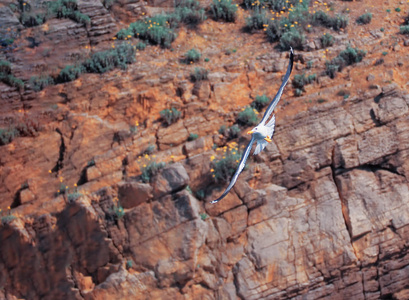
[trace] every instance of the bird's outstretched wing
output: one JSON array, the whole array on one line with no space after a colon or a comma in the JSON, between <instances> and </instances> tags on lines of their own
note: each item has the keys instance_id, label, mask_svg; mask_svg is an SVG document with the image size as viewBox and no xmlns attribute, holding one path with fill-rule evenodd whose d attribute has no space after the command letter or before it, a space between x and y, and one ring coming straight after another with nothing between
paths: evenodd
<instances>
[{"instance_id":1,"label":"bird's outstretched wing","mask_svg":"<svg viewBox=\"0 0 409 300\"><path fill-rule=\"evenodd\" d=\"M278 103L282 95L284 89L289 79L290 75L292 71L294 58L293 50L294 49L290 48L290 56L289 63L286 74L285 75L282 83L276 95L268 107L260 123L260 125L264 125Z\"/></svg>"},{"instance_id":2,"label":"bird's outstretched wing","mask_svg":"<svg viewBox=\"0 0 409 300\"><path fill-rule=\"evenodd\" d=\"M221 196L215 200L211 201L212 204L216 203L223 199L229 192L233 187L236 182L239 175L245 167L246 161L250 153L253 144L255 140L254 135L252 135L251 139L244 152L241 159L237 169L231 180L230 184L228 186Z\"/></svg>"}]
</instances>

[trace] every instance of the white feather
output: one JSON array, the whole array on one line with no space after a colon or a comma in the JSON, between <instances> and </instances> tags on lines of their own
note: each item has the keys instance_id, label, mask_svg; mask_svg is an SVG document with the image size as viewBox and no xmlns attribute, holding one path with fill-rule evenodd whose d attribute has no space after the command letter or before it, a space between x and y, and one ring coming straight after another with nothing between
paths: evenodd
<instances>
[{"instance_id":1,"label":"white feather","mask_svg":"<svg viewBox=\"0 0 409 300\"><path fill-rule=\"evenodd\" d=\"M257 140L257 145L255 150L253 154L253 155L257 155L258 154L265 148L268 143L267 141L263 140Z\"/></svg>"}]
</instances>

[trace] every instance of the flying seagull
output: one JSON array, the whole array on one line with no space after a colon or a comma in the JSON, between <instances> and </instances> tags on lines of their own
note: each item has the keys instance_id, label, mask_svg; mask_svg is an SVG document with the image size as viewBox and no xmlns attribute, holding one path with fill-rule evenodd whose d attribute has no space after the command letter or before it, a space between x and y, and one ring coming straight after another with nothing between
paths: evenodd
<instances>
[{"instance_id":1,"label":"flying seagull","mask_svg":"<svg viewBox=\"0 0 409 300\"><path fill-rule=\"evenodd\" d=\"M293 63L294 57L293 50L291 47L290 51L290 55L289 64L285 75L282 83L276 95L268 107L260 123L255 127L251 130L246 133L252 135L251 139L244 152L238 167L235 173L232 178L231 182L221 196L215 200L211 201L212 204L216 203L223 199L229 192L233 187L237 180L239 175L245 167L246 161L250 153L253 144L256 140L257 145L253 155L259 154L266 146L270 142L274 132L275 124L275 115L267 122L274 109L278 103L282 95L284 89L289 79L293 67Z\"/></svg>"}]
</instances>

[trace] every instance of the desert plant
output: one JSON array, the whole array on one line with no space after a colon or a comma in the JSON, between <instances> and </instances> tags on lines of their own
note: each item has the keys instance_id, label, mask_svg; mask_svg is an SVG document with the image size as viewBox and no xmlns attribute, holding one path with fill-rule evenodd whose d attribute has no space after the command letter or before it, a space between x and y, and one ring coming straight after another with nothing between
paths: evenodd
<instances>
[{"instance_id":1,"label":"desert plant","mask_svg":"<svg viewBox=\"0 0 409 300\"><path fill-rule=\"evenodd\" d=\"M269 104L270 102L270 100L266 95L262 94L264 95L259 95L255 97L255 100L249 105L253 108L254 108L259 111Z\"/></svg>"},{"instance_id":2,"label":"desert plant","mask_svg":"<svg viewBox=\"0 0 409 300\"><path fill-rule=\"evenodd\" d=\"M158 173L160 169L164 168L166 164L164 162L160 162L158 163L154 161L150 161L148 164L144 164L142 169L141 180L146 183L148 183L151 179L152 177Z\"/></svg>"},{"instance_id":3,"label":"desert plant","mask_svg":"<svg viewBox=\"0 0 409 300\"><path fill-rule=\"evenodd\" d=\"M19 132L14 126L10 126L7 128L0 128L0 146L8 144L12 142L14 138L18 137L19 136Z\"/></svg>"},{"instance_id":4,"label":"desert plant","mask_svg":"<svg viewBox=\"0 0 409 300\"><path fill-rule=\"evenodd\" d=\"M316 74L312 74L308 76L305 76L304 72L303 74L298 74L294 75L293 79L292 84L295 89L299 89L303 91L304 91L304 86L308 84L310 84L316 80Z\"/></svg>"},{"instance_id":5,"label":"desert plant","mask_svg":"<svg viewBox=\"0 0 409 300\"><path fill-rule=\"evenodd\" d=\"M297 29L296 28L292 28L291 30L286 32L281 36L279 46L280 44L280 48L284 51L286 51L290 49L290 47L301 50L303 46L305 39L304 34Z\"/></svg>"},{"instance_id":6,"label":"desert plant","mask_svg":"<svg viewBox=\"0 0 409 300\"><path fill-rule=\"evenodd\" d=\"M235 22L236 19L237 5L232 2L232 0L213 0L213 2L211 5L211 12L215 20L223 20L227 22Z\"/></svg>"},{"instance_id":7,"label":"desert plant","mask_svg":"<svg viewBox=\"0 0 409 300\"><path fill-rule=\"evenodd\" d=\"M208 79L208 70L207 70L203 68L199 67L200 68L195 68L193 72L190 75L191 80L192 82L196 82L206 80Z\"/></svg>"},{"instance_id":8,"label":"desert plant","mask_svg":"<svg viewBox=\"0 0 409 300\"><path fill-rule=\"evenodd\" d=\"M357 23L362 25L369 24L371 22L372 18L372 13L366 13L358 17L356 21Z\"/></svg>"},{"instance_id":9,"label":"desert plant","mask_svg":"<svg viewBox=\"0 0 409 300\"><path fill-rule=\"evenodd\" d=\"M135 61L135 49L131 44L124 43L113 49L94 53L89 59L85 61L83 65L87 72L94 73L103 73L111 70L117 67L124 69L126 69L127 65Z\"/></svg>"},{"instance_id":10,"label":"desert plant","mask_svg":"<svg viewBox=\"0 0 409 300\"><path fill-rule=\"evenodd\" d=\"M268 26L269 22L269 18L265 9L262 9L258 7L252 11L250 16L246 20L246 25L245 29L249 31L254 30L258 30L263 29Z\"/></svg>"},{"instance_id":11,"label":"desert plant","mask_svg":"<svg viewBox=\"0 0 409 300\"><path fill-rule=\"evenodd\" d=\"M46 87L54 84L54 79L50 76L46 75L42 75L40 76L32 76L29 80L29 84L31 88L35 91L40 91L44 89Z\"/></svg>"},{"instance_id":12,"label":"desert plant","mask_svg":"<svg viewBox=\"0 0 409 300\"><path fill-rule=\"evenodd\" d=\"M201 220L205 221L203 220L205 220L209 217L208 216L206 213L202 213L200 214Z\"/></svg>"},{"instance_id":13,"label":"desert plant","mask_svg":"<svg viewBox=\"0 0 409 300\"><path fill-rule=\"evenodd\" d=\"M76 191L75 192L69 193L67 196L68 203L69 202L73 202L78 199L78 198L82 196L82 194Z\"/></svg>"},{"instance_id":14,"label":"desert plant","mask_svg":"<svg viewBox=\"0 0 409 300\"><path fill-rule=\"evenodd\" d=\"M20 79L16 77L12 74L11 65L8 61L2 60L0 60L0 81L10 86L17 88L21 90L24 88L24 82Z\"/></svg>"},{"instance_id":15,"label":"desert plant","mask_svg":"<svg viewBox=\"0 0 409 300\"><path fill-rule=\"evenodd\" d=\"M195 49L193 48L186 52L184 56L185 58L185 63L189 64L194 62L198 62L201 56L201 53Z\"/></svg>"},{"instance_id":16,"label":"desert plant","mask_svg":"<svg viewBox=\"0 0 409 300\"><path fill-rule=\"evenodd\" d=\"M20 22L26 27L32 27L40 25L46 22L46 15L41 13L29 12L25 12L25 11L21 13L20 18Z\"/></svg>"},{"instance_id":17,"label":"desert plant","mask_svg":"<svg viewBox=\"0 0 409 300\"><path fill-rule=\"evenodd\" d=\"M247 126L254 125L256 125L258 122L258 116L257 118L258 113L255 109L250 107L247 107L244 109L238 114L237 121L239 124Z\"/></svg>"},{"instance_id":18,"label":"desert plant","mask_svg":"<svg viewBox=\"0 0 409 300\"><path fill-rule=\"evenodd\" d=\"M316 26L321 26L329 28L331 28L334 30L338 30L342 28L346 28L348 24L348 19L346 16L342 15L338 15L334 17L328 16L325 12L321 11L318 11L312 15L312 23Z\"/></svg>"},{"instance_id":19,"label":"desert plant","mask_svg":"<svg viewBox=\"0 0 409 300\"><path fill-rule=\"evenodd\" d=\"M161 117L167 125L169 125L176 122L181 116L181 112L175 108L170 108L172 109L166 109L161 111L160 114Z\"/></svg>"},{"instance_id":20,"label":"desert plant","mask_svg":"<svg viewBox=\"0 0 409 300\"><path fill-rule=\"evenodd\" d=\"M118 220L122 219L125 214L124 209L119 203L114 203L113 210L113 211L115 214L116 219Z\"/></svg>"},{"instance_id":21,"label":"desert plant","mask_svg":"<svg viewBox=\"0 0 409 300\"><path fill-rule=\"evenodd\" d=\"M409 25L402 25L404 26L400 26L400 33L403 34L407 34L405 35L409 34Z\"/></svg>"},{"instance_id":22,"label":"desert plant","mask_svg":"<svg viewBox=\"0 0 409 300\"><path fill-rule=\"evenodd\" d=\"M322 47L325 48L332 46L334 43L334 38L331 34L325 33L321 36L321 38L320 39Z\"/></svg>"},{"instance_id":23,"label":"desert plant","mask_svg":"<svg viewBox=\"0 0 409 300\"><path fill-rule=\"evenodd\" d=\"M58 76L56 81L59 82L67 82L72 81L78 78L81 74L85 72L86 70L84 66L80 64L81 65L69 65L63 68L60 72Z\"/></svg>"},{"instance_id":24,"label":"desert plant","mask_svg":"<svg viewBox=\"0 0 409 300\"><path fill-rule=\"evenodd\" d=\"M139 50L145 50L146 46L147 45L143 42L140 42L136 45L136 49Z\"/></svg>"},{"instance_id":25,"label":"desert plant","mask_svg":"<svg viewBox=\"0 0 409 300\"><path fill-rule=\"evenodd\" d=\"M47 19L54 17L59 18L68 18L76 22L84 24L89 24L90 20L89 16L81 13L78 9L78 5L76 0L59 0L55 1L51 1L47 2Z\"/></svg>"},{"instance_id":26,"label":"desert plant","mask_svg":"<svg viewBox=\"0 0 409 300\"><path fill-rule=\"evenodd\" d=\"M200 3L195 0L181 0L176 6L175 11L172 16L179 22L183 23L189 26L194 27L206 19L205 13L204 9L200 7Z\"/></svg>"},{"instance_id":27,"label":"desert plant","mask_svg":"<svg viewBox=\"0 0 409 300\"><path fill-rule=\"evenodd\" d=\"M218 154L218 157L221 156L221 159L216 159L213 155L211 158L211 170L213 180L217 183L222 182L228 182L236 170L238 164L241 158L241 154L239 151L238 144L234 143L230 146L226 146L222 149L222 153Z\"/></svg>"},{"instance_id":28,"label":"desert plant","mask_svg":"<svg viewBox=\"0 0 409 300\"><path fill-rule=\"evenodd\" d=\"M188 139L188 141L192 141L197 139L198 138L198 134L192 133L190 133Z\"/></svg>"},{"instance_id":29,"label":"desert plant","mask_svg":"<svg viewBox=\"0 0 409 300\"><path fill-rule=\"evenodd\" d=\"M353 48L349 46L345 49L346 50L341 51L338 56L331 60L326 62L326 71L327 75L331 78L333 78L336 76L336 72L340 72L346 66L348 66L361 61L366 54L366 52L357 48Z\"/></svg>"}]
</instances>

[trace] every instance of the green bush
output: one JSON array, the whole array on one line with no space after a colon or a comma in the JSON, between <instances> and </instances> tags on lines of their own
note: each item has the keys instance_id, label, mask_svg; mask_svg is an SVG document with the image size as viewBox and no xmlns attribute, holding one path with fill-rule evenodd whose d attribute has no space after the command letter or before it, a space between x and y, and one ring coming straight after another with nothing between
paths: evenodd
<instances>
[{"instance_id":1,"label":"green bush","mask_svg":"<svg viewBox=\"0 0 409 300\"><path fill-rule=\"evenodd\" d=\"M32 89L37 92L42 90L46 87L54 84L54 79L50 76L46 75L43 75L39 76L32 76L29 80L29 84Z\"/></svg>"},{"instance_id":2,"label":"green bush","mask_svg":"<svg viewBox=\"0 0 409 300\"><path fill-rule=\"evenodd\" d=\"M251 107L259 111L269 104L270 102L270 100L266 95L262 94L264 95L260 95L256 96L255 100L250 104Z\"/></svg>"},{"instance_id":3,"label":"green bush","mask_svg":"<svg viewBox=\"0 0 409 300\"><path fill-rule=\"evenodd\" d=\"M246 27L245 29L249 31L263 29L267 27L269 23L269 18L267 15L267 11L258 7L252 11L250 17L246 18Z\"/></svg>"},{"instance_id":4,"label":"green bush","mask_svg":"<svg viewBox=\"0 0 409 300\"><path fill-rule=\"evenodd\" d=\"M331 34L325 33L324 32L324 36L323 34L320 39L322 47L325 48L332 46L334 43L334 38Z\"/></svg>"},{"instance_id":5,"label":"green bush","mask_svg":"<svg viewBox=\"0 0 409 300\"><path fill-rule=\"evenodd\" d=\"M334 17L328 16L325 12L321 11L318 11L312 15L312 24L316 26L321 26L329 28L331 28L334 30L338 30L342 28L346 28L348 24L348 19L347 17L342 15L338 15Z\"/></svg>"},{"instance_id":6,"label":"green bush","mask_svg":"<svg viewBox=\"0 0 409 300\"><path fill-rule=\"evenodd\" d=\"M254 125L258 124L258 118L257 116L258 112L254 109L251 107L247 107L244 109L238 114L237 121L239 124L247 126Z\"/></svg>"},{"instance_id":7,"label":"green bush","mask_svg":"<svg viewBox=\"0 0 409 300\"><path fill-rule=\"evenodd\" d=\"M372 13L366 13L358 17L356 21L357 23L362 25L367 24L369 24L371 22L372 18Z\"/></svg>"},{"instance_id":8,"label":"green bush","mask_svg":"<svg viewBox=\"0 0 409 300\"><path fill-rule=\"evenodd\" d=\"M78 9L78 5L76 0L58 0L56 1L50 1L46 2L47 4L47 13L46 15L47 19L54 17L59 18L68 18L76 22L84 24L89 24L90 20L89 16L81 13Z\"/></svg>"},{"instance_id":9,"label":"green bush","mask_svg":"<svg viewBox=\"0 0 409 300\"><path fill-rule=\"evenodd\" d=\"M295 74L293 78L292 84L294 88L304 91L304 86L308 84L310 84L316 80L316 74L312 74L307 77L306 78L305 74Z\"/></svg>"},{"instance_id":10,"label":"green bush","mask_svg":"<svg viewBox=\"0 0 409 300\"><path fill-rule=\"evenodd\" d=\"M302 33L298 30L294 28L290 29L292 30L286 32L281 36L279 45L282 50L285 51L289 50L291 46L294 49L302 50L305 39L304 34Z\"/></svg>"},{"instance_id":11,"label":"green bush","mask_svg":"<svg viewBox=\"0 0 409 300\"><path fill-rule=\"evenodd\" d=\"M208 70L200 67L193 70L195 71L191 73L190 76L192 82L196 82L206 80L208 79Z\"/></svg>"},{"instance_id":12,"label":"green bush","mask_svg":"<svg viewBox=\"0 0 409 300\"><path fill-rule=\"evenodd\" d=\"M32 27L40 25L46 22L46 16L45 14L30 12L22 12L20 16L20 22L26 27Z\"/></svg>"},{"instance_id":13,"label":"green bush","mask_svg":"<svg viewBox=\"0 0 409 300\"><path fill-rule=\"evenodd\" d=\"M341 51L339 55L330 61L326 61L326 72L329 77L334 78L335 78L336 74L336 72L340 72L346 66L348 66L361 61L366 54L366 51L355 48L348 46L345 50Z\"/></svg>"},{"instance_id":14,"label":"green bush","mask_svg":"<svg viewBox=\"0 0 409 300\"><path fill-rule=\"evenodd\" d=\"M147 45L143 42L140 42L136 45L136 49L139 50L145 50L146 46Z\"/></svg>"},{"instance_id":15,"label":"green bush","mask_svg":"<svg viewBox=\"0 0 409 300\"><path fill-rule=\"evenodd\" d=\"M16 88L20 90L24 89L24 82L20 79L11 74L11 65L8 61L2 60L0 60L0 81L8 85Z\"/></svg>"},{"instance_id":16,"label":"green bush","mask_svg":"<svg viewBox=\"0 0 409 300\"><path fill-rule=\"evenodd\" d=\"M175 123L181 116L181 112L175 108L171 108L173 109L166 109L161 111L160 114L160 115L166 124L169 125Z\"/></svg>"},{"instance_id":17,"label":"green bush","mask_svg":"<svg viewBox=\"0 0 409 300\"><path fill-rule=\"evenodd\" d=\"M224 147L223 152L224 153L218 154L223 156L219 159L214 159L211 164L211 171L213 180L217 183L222 182L228 182L233 174L234 174L237 168L239 162L241 158L241 153L240 153L237 145L230 147Z\"/></svg>"},{"instance_id":18,"label":"green bush","mask_svg":"<svg viewBox=\"0 0 409 300\"><path fill-rule=\"evenodd\" d=\"M403 34L409 34L409 25L402 25L404 26L400 26L400 33Z\"/></svg>"},{"instance_id":19,"label":"green bush","mask_svg":"<svg viewBox=\"0 0 409 300\"><path fill-rule=\"evenodd\" d=\"M0 145L5 145L11 143L14 139L15 138L19 136L19 132L15 127L11 127L11 126L7 128L0 128Z\"/></svg>"},{"instance_id":20,"label":"green bush","mask_svg":"<svg viewBox=\"0 0 409 300\"><path fill-rule=\"evenodd\" d=\"M164 168L166 164L163 162L158 163L153 161L154 162L151 162L147 165L142 168L142 171L141 178L143 182L148 183L153 176L157 174L160 169Z\"/></svg>"},{"instance_id":21,"label":"green bush","mask_svg":"<svg viewBox=\"0 0 409 300\"><path fill-rule=\"evenodd\" d=\"M122 69L126 69L127 65L135 61L135 48L131 45L124 43L113 49L105 51L97 52L92 55L90 59L89 59L84 62L84 66L87 72L94 73L104 73L118 67Z\"/></svg>"},{"instance_id":22,"label":"green bush","mask_svg":"<svg viewBox=\"0 0 409 300\"><path fill-rule=\"evenodd\" d=\"M176 7L174 12L172 16L179 22L183 23L189 26L194 27L206 19L205 13L204 9L200 7L200 3L195 0L182 0Z\"/></svg>"},{"instance_id":23,"label":"green bush","mask_svg":"<svg viewBox=\"0 0 409 300\"><path fill-rule=\"evenodd\" d=\"M86 71L85 67L82 65L68 65L61 70L57 78L57 82L69 82L79 78L80 75Z\"/></svg>"},{"instance_id":24,"label":"green bush","mask_svg":"<svg viewBox=\"0 0 409 300\"><path fill-rule=\"evenodd\" d=\"M68 201L69 202L73 202L78 199L78 198L82 196L82 194L78 192L72 192L74 193L69 193L67 197Z\"/></svg>"},{"instance_id":25,"label":"green bush","mask_svg":"<svg viewBox=\"0 0 409 300\"><path fill-rule=\"evenodd\" d=\"M198 134L192 133L190 133L188 139L188 141L192 141L197 139L198 138Z\"/></svg>"},{"instance_id":26,"label":"green bush","mask_svg":"<svg viewBox=\"0 0 409 300\"><path fill-rule=\"evenodd\" d=\"M189 64L194 62L198 62L201 56L201 53L195 49L193 48L186 52L184 56L185 56L185 63Z\"/></svg>"},{"instance_id":27,"label":"green bush","mask_svg":"<svg viewBox=\"0 0 409 300\"><path fill-rule=\"evenodd\" d=\"M162 15L157 15L150 18L146 18L143 20L131 23L127 29L121 29L117 34L117 39L124 39L132 36L148 41L153 44L160 45L168 49L176 37L176 33L172 30L178 25L178 20L171 15L160 14Z\"/></svg>"},{"instance_id":28,"label":"green bush","mask_svg":"<svg viewBox=\"0 0 409 300\"><path fill-rule=\"evenodd\" d=\"M118 220L122 219L125 214L123 207L118 203L116 204L114 204L113 210L115 214L117 220Z\"/></svg>"},{"instance_id":29,"label":"green bush","mask_svg":"<svg viewBox=\"0 0 409 300\"><path fill-rule=\"evenodd\" d=\"M2 216L1 219L1 223L3 226L9 223L18 217L15 216L10 214L11 215Z\"/></svg>"},{"instance_id":30,"label":"green bush","mask_svg":"<svg viewBox=\"0 0 409 300\"><path fill-rule=\"evenodd\" d=\"M236 19L237 5L232 2L232 0L213 0L213 2L211 5L211 12L215 20L223 20L227 22L235 22Z\"/></svg>"}]
</instances>

